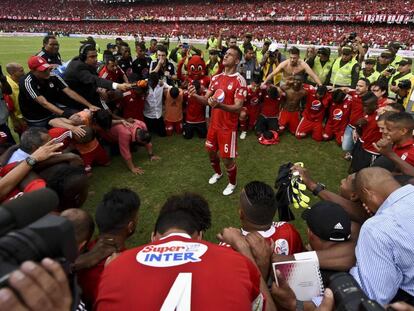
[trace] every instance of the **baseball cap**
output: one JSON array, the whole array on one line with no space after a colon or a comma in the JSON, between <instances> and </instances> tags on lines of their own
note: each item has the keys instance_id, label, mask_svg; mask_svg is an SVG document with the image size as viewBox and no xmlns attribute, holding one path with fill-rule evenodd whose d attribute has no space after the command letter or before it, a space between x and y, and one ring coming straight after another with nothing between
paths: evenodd
<instances>
[{"instance_id":1,"label":"baseball cap","mask_svg":"<svg viewBox=\"0 0 414 311\"><path fill-rule=\"evenodd\" d=\"M219 55L221 51L222 50L212 48L208 50L209 54L212 55Z\"/></svg>"},{"instance_id":2,"label":"baseball cap","mask_svg":"<svg viewBox=\"0 0 414 311\"><path fill-rule=\"evenodd\" d=\"M365 64L376 64L376 60L373 58L369 58L365 60Z\"/></svg>"},{"instance_id":3,"label":"baseball cap","mask_svg":"<svg viewBox=\"0 0 414 311\"><path fill-rule=\"evenodd\" d=\"M391 43L387 46L392 48L396 50L397 50L401 48L401 43L396 41Z\"/></svg>"},{"instance_id":4,"label":"baseball cap","mask_svg":"<svg viewBox=\"0 0 414 311\"><path fill-rule=\"evenodd\" d=\"M90 43L95 44L95 41L93 37L92 36L88 36L85 40L80 41L80 43L84 44L86 43Z\"/></svg>"},{"instance_id":5,"label":"baseball cap","mask_svg":"<svg viewBox=\"0 0 414 311\"><path fill-rule=\"evenodd\" d=\"M348 55L352 54L352 48L348 46L344 46L342 49L342 54L344 55Z\"/></svg>"},{"instance_id":6,"label":"baseball cap","mask_svg":"<svg viewBox=\"0 0 414 311\"><path fill-rule=\"evenodd\" d=\"M320 201L312 206L311 208L306 210L302 213L302 217L306 222L310 230L321 239L327 241L341 242L349 240L351 235L351 221L349 216L341 206L333 202L327 201Z\"/></svg>"},{"instance_id":7,"label":"baseball cap","mask_svg":"<svg viewBox=\"0 0 414 311\"><path fill-rule=\"evenodd\" d=\"M52 66L46 62L42 57L38 56L31 56L28 61L28 66L30 70L45 71L47 70Z\"/></svg>"},{"instance_id":8,"label":"baseball cap","mask_svg":"<svg viewBox=\"0 0 414 311\"><path fill-rule=\"evenodd\" d=\"M318 49L317 53L320 54L328 56L330 55L330 52L328 48L322 47Z\"/></svg>"},{"instance_id":9,"label":"baseball cap","mask_svg":"<svg viewBox=\"0 0 414 311\"><path fill-rule=\"evenodd\" d=\"M396 63L399 65L404 66L410 64L411 66L412 62L412 59L408 58L404 58L400 61Z\"/></svg>"},{"instance_id":10,"label":"baseball cap","mask_svg":"<svg viewBox=\"0 0 414 311\"><path fill-rule=\"evenodd\" d=\"M392 56L392 55L391 51L387 50L383 52L380 54L381 57L386 58L391 58Z\"/></svg>"}]
</instances>

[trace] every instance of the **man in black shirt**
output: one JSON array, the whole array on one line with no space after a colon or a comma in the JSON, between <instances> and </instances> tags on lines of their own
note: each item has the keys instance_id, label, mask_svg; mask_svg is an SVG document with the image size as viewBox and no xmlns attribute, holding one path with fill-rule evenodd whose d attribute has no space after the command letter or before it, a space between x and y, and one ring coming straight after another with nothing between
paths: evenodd
<instances>
[{"instance_id":1,"label":"man in black shirt","mask_svg":"<svg viewBox=\"0 0 414 311\"><path fill-rule=\"evenodd\" d=\"M173 64L167 60L167 49L163 46L158 46L157 51L157 60L151 62L150 67L150 73L155 72L157 72L159 76L160 80L162 80L166 79L167 84L171 86L175 85L174 84L174 81L177 80L177 76L175 72L175 69Z\"/></svg>"},{"instance_id":2,"label":"man in black shirt","mask_svg":"<svg viewBox=\"0 0 414 311\"><path fill-rule=\"evenodd\" d=\"M29 126L43 127L47 127L49 120L57 116L63 116L69 118L74 111L70 109L66 108L72 102L79 103L83 108L87 107L91 109L97 109L84 98L69 88L62 78L51 73L52 66L45 61L41 56L33 56L29 58L28 65L30 72L21 78L19 85L19 102L22 114Z\"/></svg>"},{"instance_id":3,"label":"man in black shirt","mask_svg":"<svg viewBox=\"0 0 414 311\"><path fill-rule=\"evenodd\" d=\"M128 78L131 75L132 71L131 66L132 68L132 63L131 50L128 44L126 43L122 43L121 46L120 53L120 57L118 60L118 66L124 71Z\"/></svg>"},{"instance_id":4,"label":"man in black shirt","mask_svg":"<svg viewBox=\"0 0 414 311\"><path fill-rule=\"evenodd\" d=\"M131 80L135 81L147 79L149 75L149 70L152 59L150 57L146 56L146 47L144 42L135 42L137 58L133 61L132 66L133 76Z\"/></svg>"},{"instance_id":5,"label":"man in black shirt","mask_svg":"<svg viewBox=\"0 0 414 311\"><path fill-rule=\"evenodd\" d=\"M37 53L36 56L39 56L46 60L47 64L58 65L62 65L62 62L61 57L59 53L59 44L56 37L53 35L48 35L44 37L43 42L43 46L40 52Z\"/></svg>"},{"instance_id":6,"label":"man in black shirt","mask_svg":"<svg viewBox=\"0 0 414 311\"><path fill-rule=\"evenodd\" d=\"M74 58L69 64L65 72L64 79L71 88L85 98L94 105L99 107L104 108L100 98L101 89L126 91L130 88L130 84L124 83L120 84L98 77L97 70L97 52L95 46L90 44L84 44L80 49L79 56Z\"/></svg>"}]
</instances>

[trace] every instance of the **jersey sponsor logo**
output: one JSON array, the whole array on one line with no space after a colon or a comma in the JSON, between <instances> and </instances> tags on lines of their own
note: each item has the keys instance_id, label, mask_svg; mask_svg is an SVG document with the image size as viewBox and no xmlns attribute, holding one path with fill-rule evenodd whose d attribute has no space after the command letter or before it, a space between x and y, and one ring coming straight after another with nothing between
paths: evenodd
<instances>
[{"instance_id":1,"label":"jersey sponsor logo","mask_svg":"<svg viewBox=\"0 0 414 311\"><path fill-rule=\"evenodd\" d=\"M143 265L155 267L169 267L181 265L192 262L200 262L201 258L208 249L206 245L200 243L176 241L172 241L163 244L155 245L149 245L143 248L136 256L136 260Z\"/></svg>"},{"instance_id":2,"label":"jersey sponsor logo","mask_svg":"<svg viewBox=\"0 0 414 311\"><path fill-rule=\"evenodd\" d=\"M287 240L285 239L277 239L275 242L275 246L274 251L276 254L287 255L289 254L289 244Z\"/></svg>"},{"instance_id":3,"label":"jersey sponsor logo","mask_svg":"<svg viewBox=\"0 0 414 311\"><path fill-rule=\"evenodd\" d=\"M223 103L223 102L225 98L225 92L221 89L217 89L214 94L213 97L217 102L222 103Z\"/></svg>"},{"instance_id":4,"label":"jersey sponsor logo","mask_svg":"<svg viewBox=\"0 0 414 311\"><path fill-rule=\"evenodd\" d=\"M341 120L341 119L343 115L343 111L341 109L337 108L333 110L333 119L336 120Z\"/></svg>"},{"instance_id":5,"label":"jersey sponsor logo","mask_svg":"<svg viewBox=\"0 0 414 311\"><path fill-rule=\"evenodd\" d=\"M319 100L315 100L313 101L312 101L311 105L311 109L314 110L319 111L321 108L322 104Z\"/></svg>"}]
</instances>

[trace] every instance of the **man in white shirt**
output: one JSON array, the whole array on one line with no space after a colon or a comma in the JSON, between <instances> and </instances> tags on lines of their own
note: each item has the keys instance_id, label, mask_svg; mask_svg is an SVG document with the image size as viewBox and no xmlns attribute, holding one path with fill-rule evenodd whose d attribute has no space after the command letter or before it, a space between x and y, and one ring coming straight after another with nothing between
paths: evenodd
<instances>
[{"instance_id":1,"label":"man in white shirt","mask_svg":"<svg viewBox=\"0 0 414 311\"><path fill-rule=\"evenodd\" d=\"M146 124L149 131L155 133L161 137L166 137L165 125L162 115L163 93L164 88L169 88L169 85L165 83L159 83L159 75L156 71L149 74L148 87L148 92L145 100L144 113L144 120Z\"/></svg>"}]
</instances>

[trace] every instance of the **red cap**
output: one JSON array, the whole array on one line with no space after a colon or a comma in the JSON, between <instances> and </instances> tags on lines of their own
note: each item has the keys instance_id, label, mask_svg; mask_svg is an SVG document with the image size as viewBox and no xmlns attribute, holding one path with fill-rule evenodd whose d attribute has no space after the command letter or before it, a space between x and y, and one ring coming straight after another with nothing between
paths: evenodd
<instances>
[{"instance_id":1,"label":"red cap","mask_svg":"<svg viewBox=\"0 0 414 311\"><path fill-rule=\"evenodd\" d=\"M44 71L50 68L52 66L46 62L42 57L38 56L31 56L28 61L28 66L30 70Z\"/></svg>"}]
</instances>

